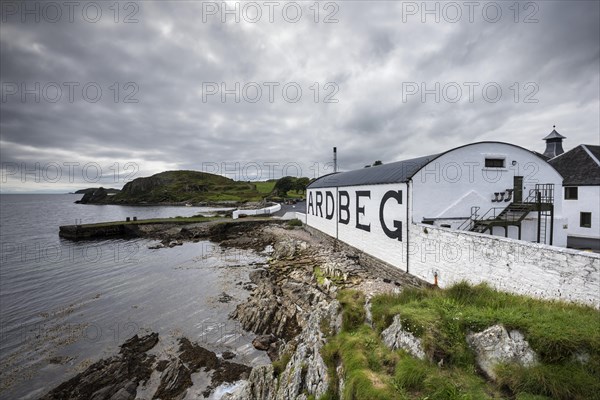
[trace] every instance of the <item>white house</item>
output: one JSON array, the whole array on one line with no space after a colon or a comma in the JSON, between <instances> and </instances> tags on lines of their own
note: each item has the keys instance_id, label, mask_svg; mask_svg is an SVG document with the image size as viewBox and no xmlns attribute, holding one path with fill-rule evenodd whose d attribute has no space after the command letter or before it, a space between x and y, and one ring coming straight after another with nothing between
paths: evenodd
<instances>
[{"instance_id":1,"label":"white house","mask_svg":"<svg viewBox=\"0 0 600 400\"><path fill-rule=\"evenodd\" d=\"M562 177L541 155L512 144L497 142L481 142L461 146L439 154L351 171L327 175L314 181L307 188L307 224L394 266L407 269L409 229L420 223L451 230L462 230L566 247L566 221L562 212L562 197L556 191L562 187Z\"/></svg>"},{"instance_id":2,"label":"white house","mask_svg":"<svg viewBox=\"0 0 600 400\"><path fill-rule=\"evenodd\" d=\"M562 144L560 148L561 151L548 161L564 178L562 194L563 198L563 214L568 218L567 239L567 247L600 250L600 146L582 144L562 154ZM561 141L564 137L553 131L546 139L552 135L555 141Z\"/></svg>"}]
</instances>

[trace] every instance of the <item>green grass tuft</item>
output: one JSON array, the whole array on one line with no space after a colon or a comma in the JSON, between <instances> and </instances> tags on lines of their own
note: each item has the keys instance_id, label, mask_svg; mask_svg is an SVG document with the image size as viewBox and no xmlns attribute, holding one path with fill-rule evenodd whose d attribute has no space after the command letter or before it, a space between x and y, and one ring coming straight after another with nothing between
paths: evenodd
<instances>
[{"instance_id":1,"label":"green grass tuft","mask_svg":"<svg viewBox=\"0 0 600 400\"><path fill-rule=\"evenodd\" d=\"M343 308L342 313L342 330L348 332L354 331L364 324L366 315L365 307L365 298L362 292L354 290L344 290L338 294L337 298Z\"/></svg>"},{"instance_id":2,"label":"green grass tuft","mask_svg":"<svg viewBox=\"0 0 600 400\"><path fill-rule=\"evenodd\" d=\"M565 399L600 399L600 313L594 308L555 301L545 301L496 291L485 285L472 286L461 282L446 290L434 289L406 289L398 295L379 295L371 299L374 329L364 323L364 295L355 291L343 290L337 295L342 307L343 326L341 332L330 339L322 351L330 376L331 387L324 399L338 399L337 366L343 366L345 382L343 397L350 399L467 399L510 398L520 400ZM466 335L472 331L480 331L496 324L502 324L509 330L516 329L522 332L540 359L537 366L527 368L510 364L497 366L498 382L490 382L478 373L473 353L466 344ZM402 350L392 351L384 346L380 338L381 331L390 325L396 314L401 316L403 326L421 338L427 354L433 362L414 359ZM583 361L577 361L575 355L586 355ZM444 359L443 366L438 366L436 361Z\"/></svg>"},{"instance_id":3,"label":"green grass tuft","mask_svg":"<svg viewBox=\"0 0 600 400\"><path fill-rule=\"evenodd\" d=\"M287 222L287 225L290 226L294 227L299 226L299 227L303 226L303 224L301 220L296 218L297 219L292 219Z\"/></svg>"}]
</instances>

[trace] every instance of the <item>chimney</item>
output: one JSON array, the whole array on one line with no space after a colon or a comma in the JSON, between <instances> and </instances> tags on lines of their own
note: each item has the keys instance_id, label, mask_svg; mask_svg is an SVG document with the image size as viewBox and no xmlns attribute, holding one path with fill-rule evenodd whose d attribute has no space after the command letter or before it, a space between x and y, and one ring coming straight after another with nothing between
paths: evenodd
<instances>
[{"instance_id":1,"label":"chimney","mask_svg":"<svg viewBox=\"0 0 600 400\"><path fill-rule=\"evenodd\" d=\"M333 147L333 161L334 173L338 172L337 171L337 147Z\"/></svg>"},{"instance_id":2,"label":"chimney","mask_svg":"<svg viewBox=\"0 0 600 400\"><path fill-rule=\"evenodd\" d=\"M564 151L562 145L562 140L567 138L559 134L555 129L556 127L554 124L553 131L542 140L546 140L546 148L543 155L550 158L553 158L565 152Z\"/></svg>"}]
</instances>

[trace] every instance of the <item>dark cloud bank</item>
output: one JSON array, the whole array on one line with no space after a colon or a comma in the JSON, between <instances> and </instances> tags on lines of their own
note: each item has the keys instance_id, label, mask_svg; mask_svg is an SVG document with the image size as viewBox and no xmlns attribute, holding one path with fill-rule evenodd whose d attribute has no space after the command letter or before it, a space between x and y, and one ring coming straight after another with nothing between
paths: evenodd
<instances>
[{"instance_id":1,"label":"dark cloud bank","mask_svg":"<svg viewBox=\"0 0 600 400\"><path fill-rule=\"evenodd\" d=\"M171 169L193 169L224 173L241 179L277 177L283 172L313 176L328 172L331 148L337 145L342 169L359 168L376 160L391 161L438 152L469 142L488 140L508 141L531 149L544 150L541 140L555 125L567 137L566 148L599 141L600 10L596 1L512 2L446 2L417 2L365 1L312 3L228 2L226 14L222 2L156 1L79 3L76 7L63 2L3 2L0 35L2 99L0 116L3 192L62 191L88 186L96 181L106 186L121 187L123 180Z\"/></svg>"}]
</instances>

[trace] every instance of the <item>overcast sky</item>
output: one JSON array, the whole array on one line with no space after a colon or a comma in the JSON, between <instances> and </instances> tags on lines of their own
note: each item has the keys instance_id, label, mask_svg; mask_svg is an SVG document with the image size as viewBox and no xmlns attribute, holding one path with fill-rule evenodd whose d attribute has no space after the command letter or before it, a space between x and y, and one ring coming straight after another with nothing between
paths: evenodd
<instances>
[{"instance_id":1,"label":"overcast sky","mask_svg":"<svg viewBox=\"0 0 600 400\"><path fill-rule=\"evenodd\" d=\"M385 163L444 151L463 144L487 140L504 141L542 152L545 137L556 123L558 132L566 136L565 150L582 143L599 144L600 126L600 13L598 1L476 2L410 2L390 1L282 2L227 2L169 1L105 2L2 2L0 38L2 99L0 127L1 131L2 192L65 191L92 186L121 187L126 180L167 170L190 169L222 173L237 179L276 178L283 173L313 177L330 172L331 148L337 145L340 170L356 169L380 159Z\"/></svg>"}]
</instances>

